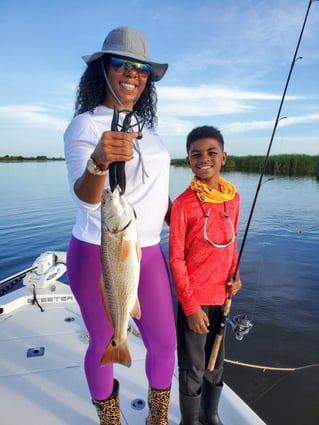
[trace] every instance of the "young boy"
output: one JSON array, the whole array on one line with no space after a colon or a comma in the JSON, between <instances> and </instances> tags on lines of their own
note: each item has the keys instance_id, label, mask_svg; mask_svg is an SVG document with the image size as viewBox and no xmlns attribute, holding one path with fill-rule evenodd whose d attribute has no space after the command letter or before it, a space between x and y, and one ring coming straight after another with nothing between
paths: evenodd
<instances>
[{"instance_id":1,"label":"young boy","mask_svg":"<svg viewBox=\"0 0 319 425\"><path fill-rule=\"evenodd\" d=\"M233 276L238 259L236 239L238 224L240 198L234 185L224 179L220 175L221 167L226 164L227 155L224 151L224 140L219 130L211 126L202 126L192 130L187 137L186 147L188 164L194 175L189 187L173 202L171 214L169 252L171 271L178 298L177 336L178 342L179 390L180 397L181 425L197 425L199 420L202 425L222 425L217 409L223 385L222 378L225 349L222 341L214 370L210 373L207 368L215 337L219 329L225 302L228 297L236 294L241 287L239 278Z\"/></svg>"}]
</instances>

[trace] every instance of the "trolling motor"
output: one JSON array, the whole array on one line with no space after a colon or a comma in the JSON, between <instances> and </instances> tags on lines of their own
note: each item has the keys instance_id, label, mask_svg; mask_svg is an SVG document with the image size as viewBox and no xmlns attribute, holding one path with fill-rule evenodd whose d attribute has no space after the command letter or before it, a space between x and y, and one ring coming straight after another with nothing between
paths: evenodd
<instances>
[{"instance_id":1,"label":"trolling motor","mask_svg":"<svg viewBox=\"0 0 319 425\"><path fill-rule=\"evenodd\" d=\"M66 252L45 252L40 255L34 262L31 271L27 272L23 279L23 285L28 286L32 286L35 288L44 288L54 282L63 275L66 271Z\"/></svg>"}]
</instances>

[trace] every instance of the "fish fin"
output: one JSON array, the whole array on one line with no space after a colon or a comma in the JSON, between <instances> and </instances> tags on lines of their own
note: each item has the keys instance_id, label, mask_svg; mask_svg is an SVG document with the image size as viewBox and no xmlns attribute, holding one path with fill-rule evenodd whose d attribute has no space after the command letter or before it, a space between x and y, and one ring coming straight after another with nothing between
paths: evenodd
<instances>
[{"instance_id":1,"label":"fish fin","mask_svg":"<svg viewBox=\"0 0 319 425\"><path fill-rule=\"evenodd\" d=\"M104 283L103 276L102 274L100 281L100 290L103 304L106 315L110 324L114 327L113 321L109 308L107 301L107 297L105 288Z\"/></svg>"},{"instance_id":2,"label":"fish fin","mask_svg":"<svg viewBox=\"0 0 319 425\"><path fill-rule=\"evenodd\" d=\"M104 366L110 363L118 363L128 367L130 367L132 363L131 355L129 350L128 343L127 339L121 343L117 347L115 342L112 338L106 349L101 359L100 366Z\"/></svg>"},{"instance_id":3,"label":"fish fin","mask_svg":"<svg viewBox=\"0 0 319 425\"><path fill-rule=\"evenodd\" d=\"M140 304L138 298L137 298L134 305L132 310L131 312L131 316L136 319L140 319L141 317L141 311Z\"/></svg>"},{"instance_id":4,"label":"fish fin","mask_svg":"<svg viewBox=\"0 0 319 425\"><path fill-rule=\"evenodd\" d=\"M138 262L140 262L142 257L142 252L141 247L139 241L137 241L136 244L136 252L138 260Z\"/></svg>"},{"instance_id":5,"label":"fish fin","mask_svg":"<svg viewBox=\"0 0 319 425\"><path fill-rule=\"evenodd\" d=\"M128 257L131 251L131 246L130 239L123 237L122 236L121 246L121 250L120 259L123 261L125 261Z\"/></svg>"}]
</instances>

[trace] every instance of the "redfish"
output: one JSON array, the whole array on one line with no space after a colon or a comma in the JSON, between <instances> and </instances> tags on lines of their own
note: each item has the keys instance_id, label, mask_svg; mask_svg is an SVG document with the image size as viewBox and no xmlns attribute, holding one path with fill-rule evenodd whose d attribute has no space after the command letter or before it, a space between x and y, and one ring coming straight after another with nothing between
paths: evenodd
<instances>
[{"instance_id":1,"label":"redfish","mask_svg":"<svg viewBox=\"0 0 319 425\"><path fill-rule=\"evenodd\" d=\"M108 363L119 363L130 367L132 362L127 339L127 332L130 316L138 319L142 316L137 296L140 270L141 250L138 238L135 213L133 208L116 187L112 192L109 188L103 191L101 203L101 254L103 274L101 283L104 305L108 318L114 329L114 333L101 359L102 366Z\"/></svg>"}]
</instances>

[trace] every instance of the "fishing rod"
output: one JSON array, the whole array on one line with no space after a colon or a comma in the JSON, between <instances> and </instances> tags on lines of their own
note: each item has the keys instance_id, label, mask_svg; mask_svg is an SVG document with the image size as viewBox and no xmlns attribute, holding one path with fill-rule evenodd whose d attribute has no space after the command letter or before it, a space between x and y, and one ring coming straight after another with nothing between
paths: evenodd
<instances>
[{"instance_id":1,"label":"fishing rod","mask_svg":"<svg viewBox=\"0 0 319 425\"><path fill-rule=\"evenodd\" d=\"M298 56L298 52L304 30L308 17L310 9L312 3L319 0L310 0L308 6L307 10L297 44L284 89L275 122L271 136L267 152L264 161L262 169L253 201L249 216L246 227L244 233L243 239L239 253L238 258L237 264L235 269L234 276L236 276L243 251L246 241L250 225L259 193L267 166L271 149L276 131L278 126L279 121L285 117L281 117L281 112L290 80L293 69L297 60L302 59L302 57Z\"/></svg>"},{"instance_id":2,"label":"fishing rod","mask_svg":"<svg viewBox=\"0 0 319 425\"><path fill-rule=\"evenodd\" d=\"M310 0L307 9L294 54L280 103L274 125L267 151L264 160L261 173L258 182L256 190L249 215L244 233L242 242L238 257L238 258L234 273L234 280L235 280L239 267L240 262L246 241L252 218L261 186L267 166L271 149L278 125L279 121L285 117L281 117L281 112L294 66L297 61L303 57L297 56L304 30L312 3L319 0ZM231 296L230 294L225 303L224 310L219 329L215 339L208 365L208 371L214 371L216 361L218 356L228 317L231 307Z\"/></svg>"}]
</instances>

